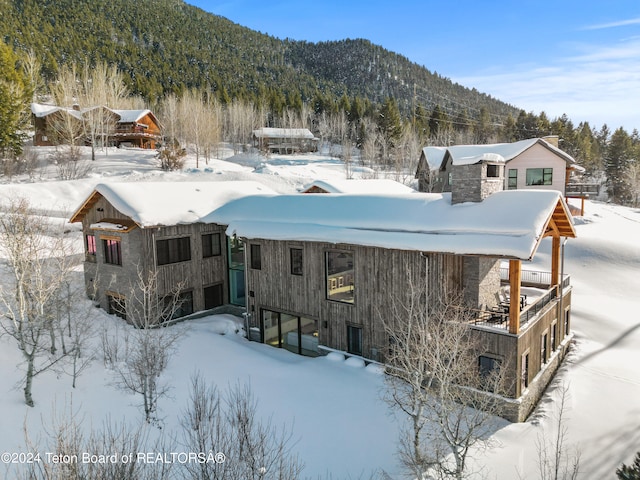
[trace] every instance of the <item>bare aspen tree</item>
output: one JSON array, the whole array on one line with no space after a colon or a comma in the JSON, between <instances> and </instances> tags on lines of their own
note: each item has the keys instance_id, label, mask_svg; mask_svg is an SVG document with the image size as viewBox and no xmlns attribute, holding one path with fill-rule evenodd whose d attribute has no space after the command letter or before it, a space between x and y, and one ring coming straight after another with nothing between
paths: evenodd
<instances>
[{"instance_id":1,"label":"bare aspen tree","mask_svg":"<svg viewBox=\"0 0 640 480\"><path fill-rule=\"evenodd\" d=\"M206 164L208 164L213 154L219 157L219 146L221 141L221 137L223 120L223 109L219 102L211 95L207 95L206 101L203 105L204 109L202 134L204 147L204 152Z\"/></svg>"},{"instance_id":2,"label":"bare aspen tree","mask_svg":"<svg viewBox=\"0 0 640 480\"><path fill-rule=\"evenodd\" d=\"M419 161L422 146L414 129L407 123L403 128L396 150L395 159L395 180L404 184L408 184L413 180L417 167L418 159Z\"/></svg>"},{"instance_id":3,"label":"bare aspen tree","mask_svg":"<svg viewBox=\"0 0 640 480\"><path fill-rule=\"evenodd\" d=\"M223 453L225 458L224 462L212 462L184 465L188 473L183 477L195 480L279 480L300 478L303 465L292 451L292 434L289 429L278 427L270 421L259 421L257 409L257 402L248 386L231 386L223 397L214 387L207 386L200 375L195 375L192 379L191 394L187 408L182 415L183 441L184 447L190 451Z\"/></svg>"},{"instance_id":4,"label":"bare aspen tree","mask_svg":"<svg viewBox=\"0 0 640 480\"><path fill-rule=\"evenodd\" d=\"M108 139L115 133L117 122L117 116L112 110L127 93L122 74L118 72L115 65L111 67L102 62L98 62L95 66L85 65L80 77L79 103L85 107L83 113L85 133L90 142L92 150L92 160L95 160L95 148L99 141L102 148L107 147Z\"/></svg>"},{"instance_id":5,"label":"bare aspen tree","mask_svg":"<svg viewBox=\"0 0 640 480\"><path fill-rule=\"evenodd\" d=\"M566 425L567 402L569 397L569 387L563 383L559 388L561 388L561 394L557 412L554 415L554 421L553 428L556 430L549 435L544 430L538 434L536 442L538 457L538 467L540 475L540 480L574 480L578 478L579 468L580 453L577 449L573 451L568 451L567 442L568 429Z\"/></svg>"},{"instance_id":6,"label":"bare aspen tree","mask_svg":"<svg viewBox=\"0 0 640 480\"><path fill-rule=\"evenodd\" d=\"M249 142L252 131L258 126L258 115L253 105L236 99L225 109L226 116L225 127L223 131L223 137L231 143L235 154L239 153L244 150L247 143Z\"/></svg>"},{"instance_id":7,"label":"bare aspen tree","mask_svg":"<svg viewBox=\"0 0 640 480\"><path fill-rule=\"evenodd\" d=\"M166 368L177 343L183 332L182 325L169 325L181 306L180 293L181 285L177 285L172 291L164 294L158 289L158 275L156 271L145 272L138 267L136 281L128 287L126 300L120 299L119 309L126 314L126 318L133 328L124 340L117 336L106 334L102 337L105 356L116 375L115 386L140 396L146 423L156 423L160 421L157 415L158 401L166 395L171 388L167 385L163 384L159 378Z\"/></svg>"},{"instance_id":8,"label":"bare aspen tree","mask_svg":"<svg viewBox=\"0 0 640 480\"><path fill-rule=\"evenodd\" d=\"M173 143L184 144L184 138L181 130L179 102L178 98L173 94L169 94L161 100L159 113L161 121L164 127L165 136L169 143Z\"/></svg>"},{"instance_id":9,"label":"bare aspen tree","mask_svg":"<svg viewBox=\"0 0 640 480\"><path fill-rule=\"evenodd\" d=\"M28 450L35 454L43 452L65 461L40 461L25 464L23 470L12 477L27 480L82 480L89 479L112 480L167 480L180 477L174 476L176 468L172 462L142 462L138 454L146 455L147 452L172 452L176 449L163 437L152 439L147 425L131 425L126 422L115 423L109 419L104 421L102 427L87 428L78 410L70 402L60 411L53 405L51 414L42 429L47 435L44 440L33 441L25 426L25 437Z\"/></svg>"},{"instance_id":10,"label":"bare aspen tree","mask_svg":"<svg viewBox=\"0 0 640 480\"><path fill-rule=\"evenodd\" d=\"M478 347L469 334L468 315L460 303L426 291L418 279L411 279L405 297L393 299L393 314L390 318L382 319L390 345L384 397L391 408L400 412L408 418L409 426L400 433L399 456L405 469L419 479L427 472L440 478L465 478L470 474L468 460L471 449L485 445L494 425L494 415L500 411L494 395L503 392L504 376L501 370L483 376L478 373Z\"/></svg>"},{"instance_id":11,"label":"bare aspen tree","mask_svg":"<svg viewBox=\"0 0 640 480\"><path fill-rule=\"evenodd\" d=\"M201 92L193 89L184 93L180 100L179 109L180 122L183 127L184 136L186 145L192 148L196 156L196 168L199 168L200 157L204 152L205 146L207 145L208 113L203 101Z\"/></svg>"},{"instance_id":12,"label":"bare aspen tree","mask_svg":"<svg viewBox=\"0 0 640 480\"><path fill-rule=\"evenodd\" d=\"M3 333L14 339L24 359L25 369L23 382L25 404L34 406L32 391L33 380L37 375L58 365L64 358L65 354L57 348L57 335L59 331L55 306L57 297L69 278L73 265L73 250L69 241L62 233L62 228L49 227L47 218L37 214L25 199L17 199L12 202L0 217L0 251L6 260L6 269L12 281L0 287L0 299L3 309L0 327Z\"/></svg>"}]
</instances>

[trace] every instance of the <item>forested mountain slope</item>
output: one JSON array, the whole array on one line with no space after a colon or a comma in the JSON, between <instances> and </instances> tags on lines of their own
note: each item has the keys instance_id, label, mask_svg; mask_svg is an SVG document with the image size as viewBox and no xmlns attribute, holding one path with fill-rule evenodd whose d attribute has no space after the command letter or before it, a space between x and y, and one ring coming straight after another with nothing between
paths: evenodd
<instances>
[{"instance_id":1,"label":"forested mountain slope","mask_svg":"<svg viewBox=\"0 0 640 480\"><path fill-rule=\"evenodd\" d=\"M246 28L178 0L0 0L0 39L18 51L34 51L43 63L45 76L52 80L62 64L102 61L117 65L124 74L130 91L153 100L168 92L179 93L191 87L211 88L223 100L236 97L273 103L273 97L286 104L310 100L316 95L326 96L334 100L344 95L350 98L358 97L379 105L386 97L394 97L402 111L409 113L417 91L428 110L437 104L457 110L467 107L471 116L482 106L495 115L518 114L515 108L474 90L460 86L400 56L364 40L313 43L278 39Z\"/></svg>"}]
</instances>

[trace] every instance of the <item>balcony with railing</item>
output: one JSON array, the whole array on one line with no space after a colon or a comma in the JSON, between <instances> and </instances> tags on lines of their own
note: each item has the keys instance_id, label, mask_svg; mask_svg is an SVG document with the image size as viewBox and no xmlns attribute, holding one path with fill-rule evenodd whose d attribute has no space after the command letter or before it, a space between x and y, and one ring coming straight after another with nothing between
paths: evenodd
<instances>
[{"instance_id":1,"label":"balcony with railing","mask_svg":"<svg viewBox=\"0 0 640 480\"><path fill-rule=\"evenodd\" d=\"M570 276L565 274L560 286L551 286L551 272L523 270L521 275L520 310L520 328L522 329L533 323L540 317L542 312L548 310L547 306L560 300L560 293L564 294L570 285ZM471 323L476 326L480 326L501 331L505 333L509 332L509 316L510 298L508 286L508 268L501 268L501 281L504 286L497 295L502 297L499 304L491 310L474 310Z\"/></svg>"},{"instance_id":2,"label":"balcony with railing","mask_svg":"<svg viewBox=\"0 0 640 480\"><path fill-rule=\"evenodd\" d=\"M588 198L599 195L600 185L596 183L568 183L565 187L565 196L569 197Z\"/></svg>"}]
</instances>

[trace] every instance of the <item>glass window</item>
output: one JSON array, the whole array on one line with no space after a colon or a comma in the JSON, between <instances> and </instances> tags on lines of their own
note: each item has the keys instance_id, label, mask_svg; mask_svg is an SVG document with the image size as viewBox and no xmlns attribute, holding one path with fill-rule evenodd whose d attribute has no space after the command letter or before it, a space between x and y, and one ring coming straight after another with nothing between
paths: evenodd
<instances>
[{"instance_id":1,"label":"glass window","mask_svg":"<svg viewBox=\"0 0 640 480\"><path fill-rule=\"evenodd\" d=\"M557 323L553 323L551 327L550 338L551 350L552 352L556 350L557 346Z\"/></svg>"},{"instance_id":2,"label":"glass window","mask_svg":"<svg viewBox=\"0 0 640 480\"><path fill-rule=\"evenodd\" d=\"M178 238L164 239L156 241L157 264L162 265L191 260L190 237L180 237Z\"/></svg>"},{"instance_id":3,"label":"glass window","mask_svg":"<svg viewBox=\"0 0 640 480\"><path fill-rule=\"evenodd\" d=\"M222 305L224 301L223 298L223 285L224 284L220 283L215 285L204 287L203 291L204 295L204 309L211 309Z\"/></svg>"},{"instance_id":4,"label":"glass window","mask_svg":"<svg viewBox=\"0 0 640 480\"><path fill-rule=\"evenodd\" d=\"M257 270L261 270L261 246L257 244L250 244L250 256L251 268Z\"/></svg>"},{"instance_id":5,"label":"glass window","mask_svg":"<svg viewBox=\"0 0 640 480\"><path fill-rule=\"evenodd\" d=\"M489 178L498 178L500 175L500 165L494 165L488 164L487 167L487 175L485 175Z\"/></svg>"},{"instance_id":6,"label":"glass window","mask_svg":"<svg viewBox=\"0 0 640 480\"><path fill-rule=\"evenodd\" d=\"M352 252L326 252L326 271L327 299L337 301L348 303L354 303L354 260Z\"/></svg>"},{"instance_id":7,"label":"glass window","mask_svg":"<svg viewBox=\"0 0 640 480\"><path fill-rule=\"evenodd\" d=\"M296 275L303 275L303 250L299 248L290 248L290 256L291 274Z\"/></svg>"},{"instance_id":8,"label":"glass window","mask_svg":"<svg viewBox=\"0 0 640 480\"><path fill-rule=\"evenodd\" d=\"M541 337L541 365L545 364L548 360L548 333L544 333Z\"/></svg>"},{"instance_id":9,"label":"glass window","mask_svg":"<svg viewBox=\"0 0 640 480\"><path fill-rule=\"evenodd\" d=\"M126 320L126 308L125 301L124 297L117 296L113 295L107 295L108 307L108 313L113 314L117 316Z\"/></svg>"},{"instance_id":10,"label":"glass window","mask_svg":"<svg viewBox=\"0 0 640 480\"><path fill-rule=\"evenodd\" d=\"M518 170L516 169L509 169L508 172L508 189L517 189L517 176Z\"/></svg>"},{"instance_id":11,"label":"glass window","mask_svg":"<svg viewBox=\"0 0 640 480\"><path fill-rule=\"evenodd\" d=\"M90 235L85 235L85 248L87 260L94 262L96 261L96 255L97 251L96 244L96 236L92 234L88 234Z\"/></svg>"},{"instance_id":12,"label":"glass window","mask_svg":"<svg viewBox=\"0 0 640 480\"><path fill-rule=\"evenodd\" d=\"M180 318L193 313L193 296L192 291L185 291L179 293L177 296L171 295L164 297L163 302L163 314L165 317L163 321Z\"/></svg>"},{"instance_id":13,"label":"glass window","mask_svg":"<svg viewBox=\"0 0 640 480\"><path fill-rule=\"evenodd\" d=\"M119 239L103 239L103 246L105 261L105 263L115 265L122 265L121 248L121 243Z\"/></svg>"},{"instance_id":14,"label":"glass window","mask_svg":"<svg viewBox=\"0 0 640 480\"><path fill-rule=\"evenodd\" d=\"M484 356L479 356L478 360L478 364L479 372L482 377L486 377L495 371L499 370L501 364L500 360L492 357Z\"/></svg>"},{"instance_id":15,"label":"glass window","mask_svg":"<svg viewBox=\"0 0 640 480\"><path fill-rule=\"evenodd\" d=\"M235 236L228 238L228 251L229 273L229 302L234 305L246 306L245 283L245 278L244 247L244 243Z\"/></svg>"},{"instance_id":16,"label":"glass window","mask_svg":"<svg viewBox=\"0 0 640 480\"><path fill-rule=\"evenodd\" d=\"M216 256L220 256L221 254L220 233L212 233L210 234L202 234L202 244L203 258L206 258Z\"/></svg>"},{"instance_id":17,"label":"glass window","mask_svg":"<svg viewBox=\"0 0 640 480\"><path fill-rule=\"evenodd\" d=\"M547 185L552 185L552 176L553 168L536 168L532 169L526 169L526 186Z\"/></svg>"},{"instance_id":18,"label":"glass window","mask_svg":"<svg viewBox=\"0 0 640 480\"><path fill-rule=\"evenodd\" d=\"M522 356L521 375L521 389L524 390L528 387L529 381L529 354L527 353Z\"/></svg>"},{"instance_id":19,"label":"glass window","mask_svg":"<svg viewBox=\"0 0 640 480\"><path fill-rule=\"evenodd\" d=\"M362 347L362 328L350 325L347 325L347 352L353 354L358 355L362 355L363 350Z\"/></svg>"}]
</instances>

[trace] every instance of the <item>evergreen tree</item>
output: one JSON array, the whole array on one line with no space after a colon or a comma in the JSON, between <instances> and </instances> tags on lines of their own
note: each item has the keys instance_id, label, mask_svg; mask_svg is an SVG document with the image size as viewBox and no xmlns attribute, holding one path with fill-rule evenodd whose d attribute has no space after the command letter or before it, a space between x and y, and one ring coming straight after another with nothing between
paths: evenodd
<instances>
[{"instance_id":1,"label":"evergreen tree","mask_svg":"<svg viewBox=\"0 0 640 480\"><path fill-rule=\"evenodd\" d=\"M449 130L451 125L448 116L444 110L438 105L436 105L433 110L429 122L429 128L432 136L437 137L441 134Z\"/></svg>"},{"instance_id":2,"label":"evergreen tree","mask_svg":"<svg viewBox=\"0 0 640 480\"><path fill-rule=\"evenodd\" d=\"M633 197L632 187L629 176L632 162L632 155L633 151L631 138L621 126L613 134L609 143L605 157L605 171L607 179L607 188L610 200L616 203L624 205L629 204Z\"/></svg>"},{"instance_id":3,"label":"evergreen tree","mask_svg":"<svg viewBox=\"0 0 640 480\"><path fill-rule=\"evenodd\" d=\"M509 114L503 124L500 133L500 137L499 141L509 143L514 142L518 139L518 135L516 121L511 114Z\"/></svg>"},{"instance_id":4,"label":"evergreen tree","mask_svg":"<svg viewBox=\"0 0 640 480\"><path fill-rule=\"evenodd\" d=\"M32 91L28 78L19 64L18 58L9 46L0 41L0 159L19 156L22 151L26 135L25 131L29 122L29 102L32 96Z\"/></svg>"},{"instance_id":5,"label":"evergreen tree","mask_svg":"<svg viewBox=\"0 0 640 480\"><path fill-rule=\"evenodd\" d=\"M636 455L633 465L628 466L624 464L618 469L616 470L616 474L619 480L640 480L640 451Z\"/></svg>"},{"instance_id":6,"label":"evergreen tree","mask_svg":"<svg viewBox=\"0 0 640 480\"><path fill-rule=\"evenodd\" d=\"M381 107L378 118L378 125L381 132L384 137L389 143L393 147L399 139L402 132L402 122L396 101L392 98L387 98Z\"/></svg>"}]
</instances>

